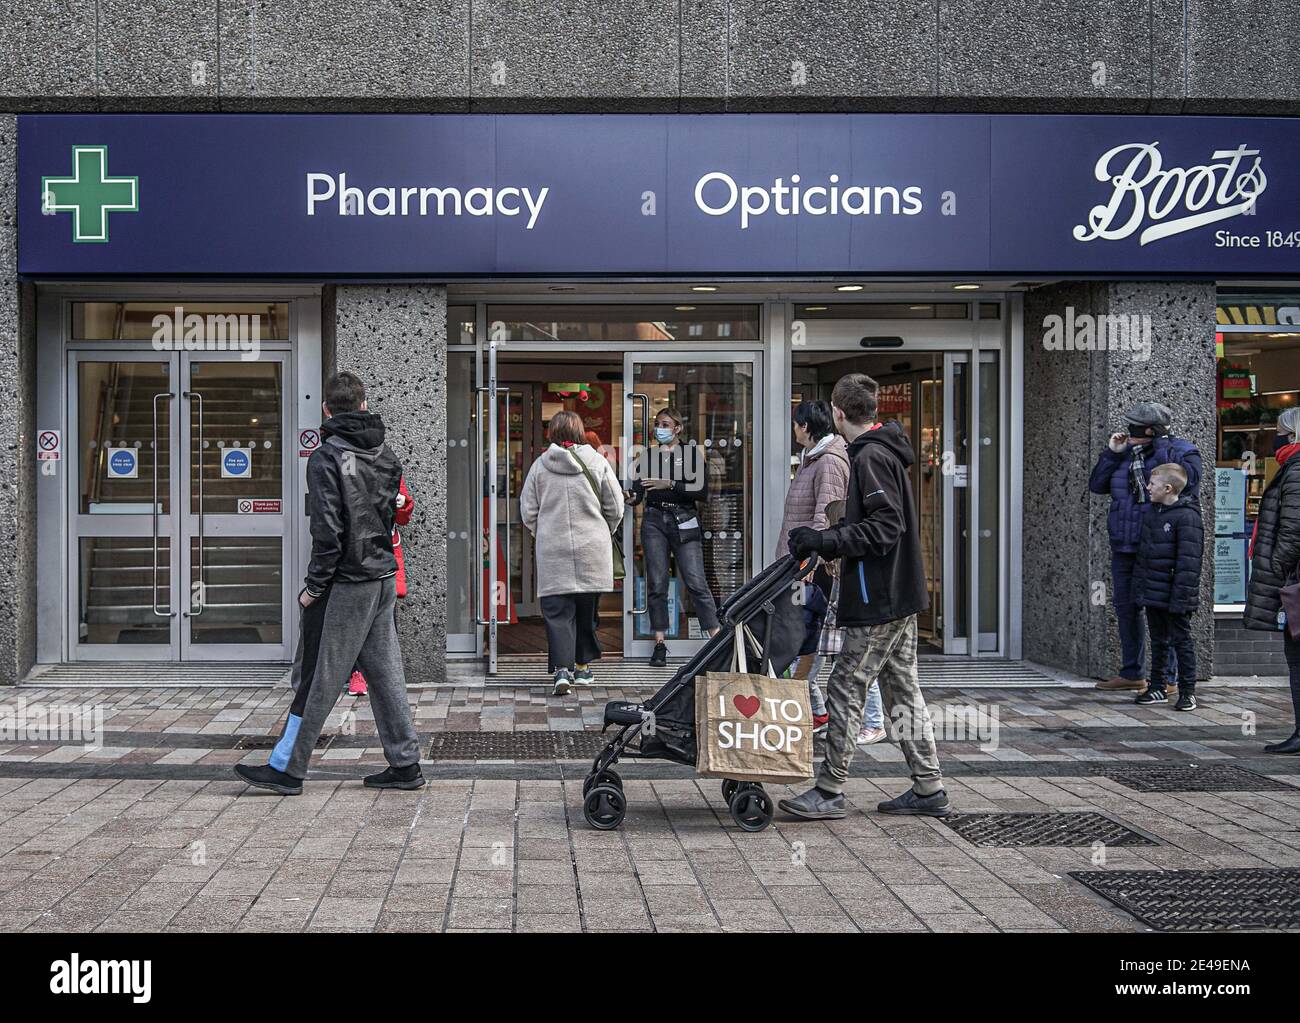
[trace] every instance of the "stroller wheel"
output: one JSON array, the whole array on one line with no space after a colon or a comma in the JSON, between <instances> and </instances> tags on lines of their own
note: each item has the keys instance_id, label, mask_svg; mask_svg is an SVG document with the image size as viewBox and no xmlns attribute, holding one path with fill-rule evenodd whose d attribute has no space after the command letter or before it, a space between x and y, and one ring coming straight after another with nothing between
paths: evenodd
<instances>
[{"instance_id":1,"label":"stroller wheel","mask_svg":"<svg viewBox=\"0 0 1300 1023\"><path fill-rule=\"evenodd\" d=\"M721 784L721 789L723 801L729 805L733 796L739 787L741 783L731 779L724 779Z\"/></svg>"},{"instance_id":2,"label":"stroller wheel","mask_svg":"<svg viewBox=\"0 0 1300 1023\"><path fill-rule=\"evenodd\" d=\"M593 828L600 830L613 830L623 822L626 812L626 801L622 790L612 785L597 785L590 789L584 799L583 810L586 821Z\"/></svg>"},{"instance_id":3,"label":"stroller wheel","mask_svg":"<svg viewBox=\"0 0 1300 1023\"><path fill-rule=\"evenodd\" d=\"M732 796L729 805L733 818L739 827L746 831L753 832L764 830L772 821L774 814L774 804L769 794L758 784L746 783L739 786Z\"/></svg>"},{"instance_id":4,"label":"stroller wheel","mask_svg":"<svg viewBox=\"0 0 1300 1023\"><path fill-rule=\"evenodd\" d=\"M623 787L623 782L620 775L612 768L601 771L596 775L588 775L583 784L583 792L584 798L591 789L599 785L611 785L622 791Z\"/></svg>"}]
</instances>

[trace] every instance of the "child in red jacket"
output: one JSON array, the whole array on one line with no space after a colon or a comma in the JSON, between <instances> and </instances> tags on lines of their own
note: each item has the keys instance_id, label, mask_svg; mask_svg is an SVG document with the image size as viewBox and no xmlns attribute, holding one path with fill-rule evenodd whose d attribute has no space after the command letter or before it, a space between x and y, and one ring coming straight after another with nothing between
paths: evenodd
<instances>
[{"instance_id":1,"label":"child in red jacket","mask_svg":"<svg viewBox=\"0 0 1300 1023\"><path fill-rule=\"evenodd\" d=\"M395 527L392 536L393 551L397 562L397 570L395 578L396 596L400 599L406 597L408 592L403 552L400 535L397 526L406 526L413 515L414 502L402 476L399 485L399 493L396 499ZM348 686L348 695L359 696L367 694L366 681L361 671L354 667Z\"/></svg>"}]
</instances>

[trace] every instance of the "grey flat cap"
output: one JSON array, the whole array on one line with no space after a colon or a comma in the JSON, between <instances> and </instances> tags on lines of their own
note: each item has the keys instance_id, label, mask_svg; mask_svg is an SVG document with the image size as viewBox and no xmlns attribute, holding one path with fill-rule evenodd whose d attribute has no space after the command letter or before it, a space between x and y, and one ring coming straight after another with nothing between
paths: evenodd
<instances>
[{"instance_id":1,"label":"grey flat cap","mask_svg":"<svg viewBox=\"0 0 1300 1023\"><path fill-rule=\"evenodd\" d=\"M1164 405L1156 402L1144 401L1136 404L1125 416L1125 421L1130 424L1147 427L1147 426L1167 429L1171 423L1173 414L1171 409Z\"/></svg>"}]
</instances>

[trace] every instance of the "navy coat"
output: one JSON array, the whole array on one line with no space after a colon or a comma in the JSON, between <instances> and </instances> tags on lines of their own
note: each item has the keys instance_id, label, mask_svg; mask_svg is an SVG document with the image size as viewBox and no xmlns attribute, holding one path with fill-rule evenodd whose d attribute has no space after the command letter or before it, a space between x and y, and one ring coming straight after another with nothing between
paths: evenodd
<instances>
[{"instance_id":1,"label":"navy coat","mask_svg":"<svg viewBox=\"0 0 1300 1023\"><path fill-rule=\"evenodd\" d=\"M1152 507L1149 501L1138 504L1130 486L1131 449L1117 455L1107 447L1103 451L1090 476L1089 489L1093 494L1110 494L1111 504L1108 515L1108 531L1112 549L1119 553L1134 553L1138 550L1143 514ZM1170 462L1180 465L1187 473L1188 481L1182 495L1196 502L1199 498L1199 484L1202 473L1202 458L1192 441L1167 436L1156 438L1147 445L1143 457L1144 483L1149 480L1151 470L1157 465Z\"/></svg>"},{"instance_id":2,"label":"navy coat","mask_svg":"<svg viewBox=\"0 0 1300 1023\"><path fill-rule=\"evenodd\" d=\"M1199 505L1184 493L1173 505L1152 504L1150 513L1144 516L1133 581L1135 601L1138 605L1164 609L1178 614L1194 611L1199 604L1204 535Z\"/></svg>"}]
</instances>

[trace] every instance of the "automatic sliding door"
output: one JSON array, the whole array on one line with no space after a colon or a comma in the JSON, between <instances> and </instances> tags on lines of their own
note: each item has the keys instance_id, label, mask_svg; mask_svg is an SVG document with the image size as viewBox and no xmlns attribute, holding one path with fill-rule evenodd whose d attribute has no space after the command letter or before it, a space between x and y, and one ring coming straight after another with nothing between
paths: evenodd
<instances>
[{"instance_id":1,"label":"automatic sliding door","mask_svg":"<svg viewBox=\"0 0 1300 1023\"><path fill-rule=\"evenodd\" d=\"M683 464L706 488L707 498L697 506L705 575L715 602L719 605L754 574L757 553L756 527L760 496L757 491L761 453L756 450L755 422L761 422L758 379L761 363L758 356L745 353L627 353L624 366L623 475L627 481L648 475L655 448L647 449L645 431L663 409L673 408L685 419ZM624 651L628 657L649 657L655 644L642 536L645 504L629 510L623 526L628 575L624 589ZM666 641L673 659L688 656L699 648L706 637L700 623L696 603L672 564L664 612Z\"/></svg>"}]
</instances>

